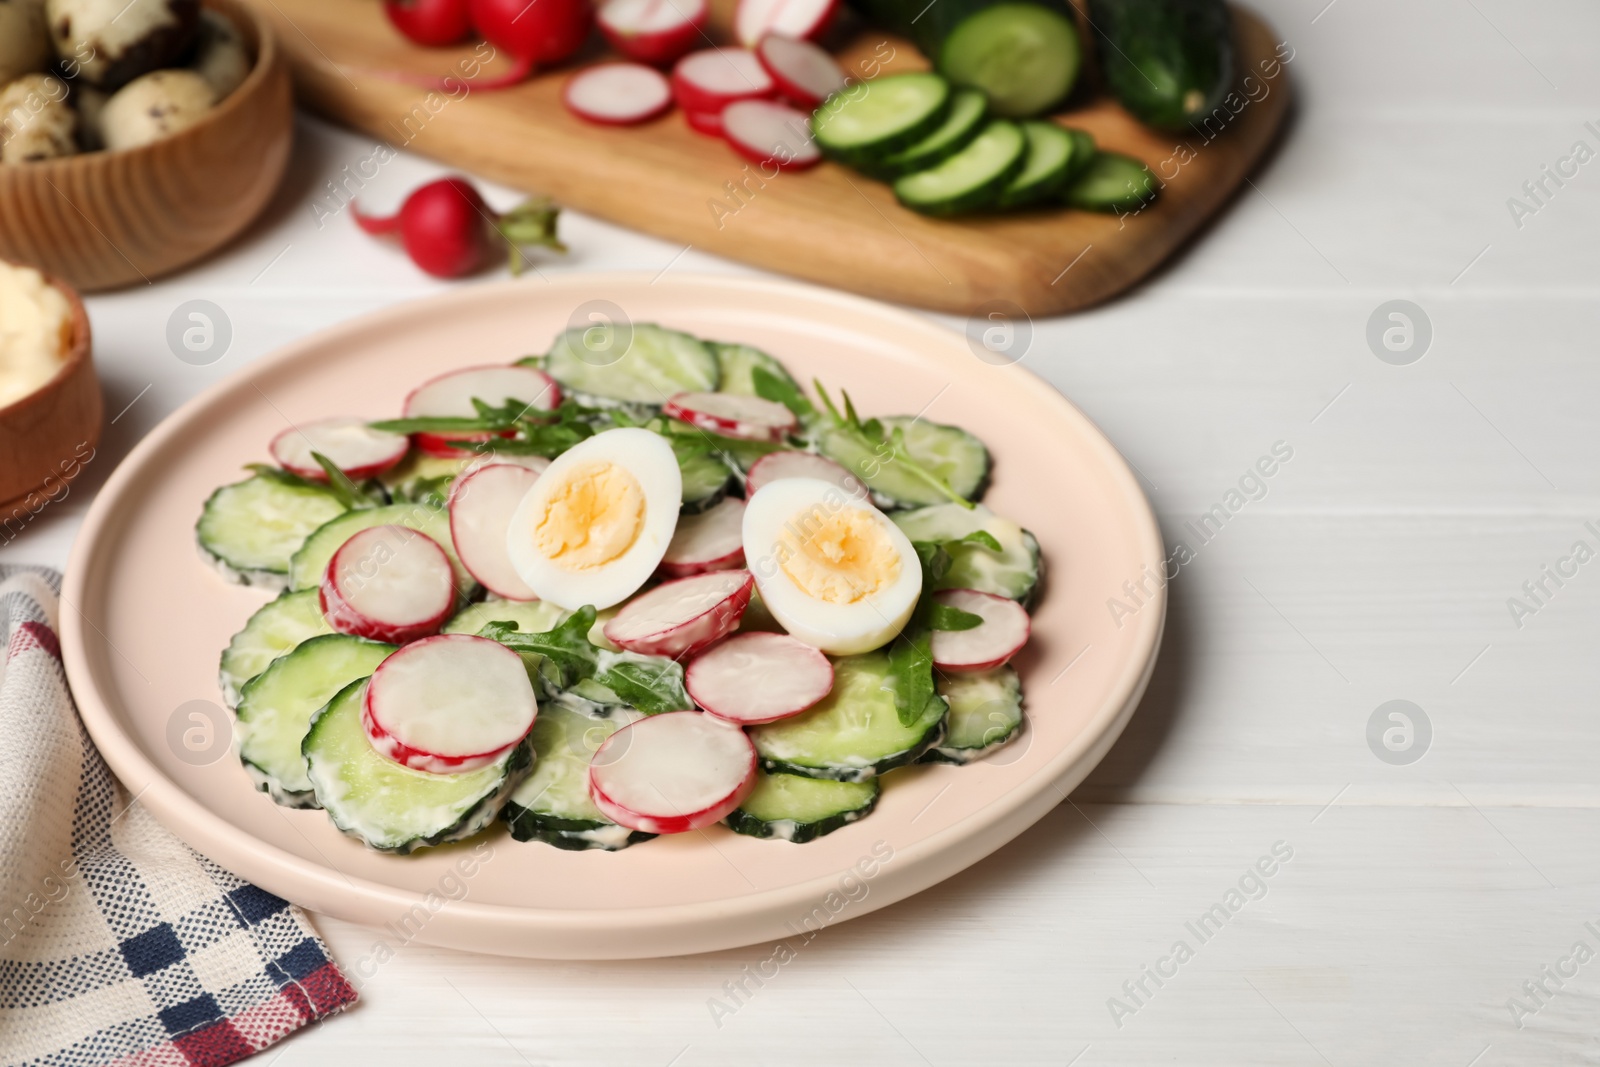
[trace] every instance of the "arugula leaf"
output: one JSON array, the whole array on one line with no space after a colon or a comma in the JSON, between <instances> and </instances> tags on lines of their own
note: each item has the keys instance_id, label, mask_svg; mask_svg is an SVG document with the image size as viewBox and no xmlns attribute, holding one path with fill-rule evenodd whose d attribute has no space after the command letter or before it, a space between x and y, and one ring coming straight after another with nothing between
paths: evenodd
<instances>
[{"instance_id":1,"label":"arugula leaf","mask_svg":"<svg viewBox=\"0 0 1600 1067\"><path fill-rule=\"evenodd\" d=\"M365 492L325 455L314 450L311 455L327 475L329 487L344 506L351 510L365 509L377 506L378 502L369 493Z\"/></svg>"},{"instance_id":2,"label":"arugula leaf","mask_svg":"<svg viewBox=\"0 0 1600 1067\"><path fill-rule=\"evenodd\" d=\"M430 478L417 478L405 484L403 498L409 502L427 504L438 507L447 507L450 489L457 476L452 474L445 474Z\"/></svg>"},{"instance_id":3,"label":"arugula leaf","mask_svg":"<svg viewBox=\"0 0 1600 1067\"><path fill-rule=\"evenodd\" d=\"M863 421L855 410L847 392L840 390L844 409L841 413L818 380L814 380L814 386L832 422L833 431L849 435L862 450L896 464L903 473L926 484L952 501L970 510L975 507L974 503L954 491L946 481L912 456L902 428L898 427L886 435L881 422L875 418ZM856 471L857 475L867 480L862 472Z\"/></svg>"},{"instance_id":4,"label":"arugula leaf","mask_svg":"<svg viewBox=\"0 0 1600 1067\"><path fill-rule=\"evenodd\" d=\"M889 686L894 696L897 715L902 725L909 726L922 716L930 700L941 699L936 694L931 653L931 631L923 626L913 630L903 631L889 650Z\"/></svg>"},{"instance_id":5,"label":"arugula leaf","mask_svg":"<svg viewBox=\"0 0 1600 1067\"><path fill-rule=\"evenodd\" d=\"M307 488L326 491L330 488L327 484L302 477L284 469L269 464L254 463L245 465L245 469L262 478L280 485L297 488Z\"/></svg>"},{"instance_id":6,"label":"arugula leaf","mask_svg":"<svg viewBox=\"0 0 1600 1067\"><path fill-rule=\"evenodd\" d=\"M795 384L776 375L765 367L755 366L751 372L751 379L756 395L763 399L781 403L803 422L809 422L817 416L816 408L803 394Z\"/></svg>"},{"instance_id":7,"label":"arugula leaf","mask_svg":"<svg viewBox=\"0 0 1600 1067\"><path fill-rule=\"evenodd\" d=\"M518 652L542 655L560 674L560 688L566 688L585 678L592 677L596 671L599 651L588 639L588 633L594 624L597 614L593 606L584 606L550 631L530 633L519 630L514 623L491 622L479 631L478 636L494 640Z\"/></svg>"},{"instance_id":8,"label":"arugula leaf","mask_svg":"<svg viewBox=\"0 0 1600 1067\"><path fill-rule=\"evenodd\" d=\"M649 715L694 708L684 687L684 674L680 664L664 657L646 656L618 657L595 675L594 680L604 685L627 704Z\"/></svg>"},{"instance_id":9,"label":"arugula leaf","mask_svg":"<svg viewBox=\"0 0 1600 1067\"><path fill-rule=\"evenodd\" d=\"M996 538L986 530L977 530L960 538L945 543L948 544L977 544L997 553L1002 551L1002 547Z\"/></svg>"},{"instance_id":10,"label":"arugula leaf","mask_svg":"<svg viewBox=\"0 0 1600 1067\"><path fill-rule=\"evenodd\" d=\"M478 636L494 640L518 652L543 656L541 670L557 689L571 689L587 679L610 690L622 701L648 714L691 709L693 705L685 691L682 665L664 657L612 652L598 648L587 638L598 614L592 606L585 606L549 631L530 633L519 630L513 623L493 622L480 629Z\"/></svg>"},{"instance_id":11,"label":"arugula leaf","mask_svg":"<svg viewBox=\"0 0 1600 1067\"><path fill-rule=\"evenodd\" d=\"M371 489L362 489L335 467L338 477L337 482L331 478L326 482L308 478L269 464L253 463L245 465L245 469L260 477L284 486L312 489L332 493L346 508L351 510L368 508L389 502L387 495L380 485L371 482ZM326 458L314 452L313 456L321 463L327 463Z\"/></svg>"},{"instance_id":12,"label":"arugula leaf","mask_svg":"<svg viewBox=\"0 0 1600 1067\"><path fill-rule=\"evenodd\" d=\"M962 610L951 605L933 603L929 613L929 626L932 631L963 631L973 629L981 625L984 620L980 615Z\"/></svg>"},{"instance_id":13,"label":"arugula leaf","mask_svg":"<svg viewBox=\"0 0 1600 1067\"><path fill-rule=\"evenodd\" d=\"M918 541L912 543L923 571L922 589L910 620L890 647L891 687L894 694L897 714L903 725L910 725L920 717L929 699L937 699L933 671L931 640L934 630L957 631L975 628L983 622L981 616L938 603L933 599L937 584L948 572L952 562L949 545L976 543L998 551L1000 546L990 534L981 530L957 539L936 542Z\"/></svg>"}]
</instances>

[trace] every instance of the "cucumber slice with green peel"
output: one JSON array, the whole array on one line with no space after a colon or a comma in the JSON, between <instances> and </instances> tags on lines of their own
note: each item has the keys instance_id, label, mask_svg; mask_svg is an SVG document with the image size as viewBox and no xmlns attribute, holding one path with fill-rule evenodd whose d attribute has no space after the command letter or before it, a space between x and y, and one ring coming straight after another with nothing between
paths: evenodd
<instances>
[{"instance_id":1,"label":"cucumber slice with green peel","mask_svg":"<svg viewBox=\"0 0 1600 1067\"><path fill-rule=\"evenodd\" d=\"M223 651L219 669L219 684L229 708L237 706L242 688L278 658L287 654L307 639L333 632L322 612L317 589L297 592L286 592L256 611Z\"/></svg>"},{"instance_id":2,"label":"cucumber slice with green peel","mask_svg":"<svg viewBox=\"0 0 1600 1067\"><path fill-rule=\"evenodd\" d=\"M870 164L870 172L887 180L926 169L935 165L964 148L982 130L988 109L987 101L982 92L972 89L958 89L952 95L950 106L941 125L921 140L909 147Z\"/></svg>"},{"instance_id":3,"label":"cucumber slice with green peel","mask_svg":"<svg viewBox=\"0 0 1600 1067\"><path fill-rule=\"evenodd\" d=\"M366 678L396 647L342 634L331 634L311 638L274 662L242 689L235 730L241 759L259 788L280 804L291 807L317 807L301 748L315 713L352 681Z\"/></svg>"},{"instance_id":4,"label":"cucumber slice with green peel","mask_svg":"<svg viewBox=\"0 0 1600 1067\"><path fill-rule=\"evenodd\" d=\"M931 168L901 177L892 185L896 196L904 206L925 214L946 216L970 212L995 205L1012 179L1024 166L1027 153L1027 139L1018 125L1002 120L995 120L987 123L975 138L959 151Z\"/></svg>"},{"instance_id":5,"label":"cucumber slice with green peel","mask_svg":"<svg viewBox=\"0 0 1600 1067\"><path fill-rule=\"evenodd\" d=\"M951 564L946 574L936 585L936 589L971 589L1011 598L1027 606L1036 595L1042 572L1042 561L1038 543L1034 535L1014 522L999 516L981 503L970 510L952 503L893 513L891 518L913 542L955 541L980 530L987 532L1001 545L1001 551L996 553L984 545L971 543L949 545Z\"/></svg>"},{"instance_id":6,"label":"cucumber slice with green peel","mask_svg":"<svg viewBox=\"0 0 1600 1067\"><path fill-rule=\"evenodd\" d=\"M708 509L723 500L734 472L717 452L679 453L678 459L682 480L682 511L693 515Z\"/></svg>"},{"instance_id":7,"label":"cucumber slice with green peel","mask_svg":"<svg viewBox=\"0 0 1600 1067\"><path fill-rule=\"evenodd\" d=\"M1004 207L1016 207L1037 203L1051 197L1064 186L1069 175L1076 146L1074 139L1063 127L1047 121L1028 121L1020 124L1029 144L1024 166L1000 195L999 204Z\"/></svg>"},{"instance_id":8,"label":"cucumber slice with green peel","mask_svg":"<svg viewBox=\"0 0 1600 1067\"><path fill-rule=\"evenodd\" d=\"M1021 683L1016 671L1007 665L987 672L941 674L936 679L936 691L947 700L950 709L944 739L922 757L921 762L967 763L982 758L1012 740L1022 728L1023 714Z\"/></svg>"},{"instance_id":9,"label":"cucumber slice with green peel","mask_svg":"<svg viewBox=\"0 0 1600 1067\"><path fill-rule=\"evenodd\" d=\"M655 836L621 827L604 816L589 797L586 775L595 750L615 731L645 716L635 710L620 711L607 718L595 718L555 703L542 706L529 738L537 756L534 769L512 794L502 814L514 838L521 841L539 840L565 849L620 849Z\"/></svg>"},{"instance_id":10,"label":"cucumber slice with green peel","mask_svg":"<svg viewBox=\"0 0 1600 1067\"><path fill-rule=\"evenodd\" d=\"M659 406L676 393L716 391L721 380L718 359L710 347L689 334L648 323L606 324L568 329L558 336L540 365L564 387L587 398L619 403Z\"/></svg>"},{"instance_id":11,"label":"cucumber slice with green peel","mask_svg":"<svg viewBox=\"0 0 1600 1067\"><path fill-rule=\"evenodd\" d=\"M1065 99L1075 83L1082 63L1082 49L1070 8L1027 2L980 4L956 0L949 11L940 13L928 30L938 33L940 20L949 28L936 49L925 48L939 71L958 86L977 88L987 95L992 113L1003 117L1022 118L1043 114Z\"/></svg>"},{"instance_id":12,"label":"cucumber slice with green peel","mask_svg":"<svg viewBox=\"0 0 1600 1067\"><path fill-rule=\"evenodd\" d=\"M442 629L442 633L476 634L489 622L510 622L521 632L538 633L553 629L571 614L550 602L542 601L521 602L496 599L470 605L451 618Z\"/></svg>"},{"instance_id":13,"label":"cucumber slice with green peel","mask_svg":"<svg viewBox=\"0 0 1600 1067\"><path fill-rule=\"evenodd\" d=\"M749 345L714 342L706 342L717 357L721 379L719 391L749 396L759 396L753 381L753 371L758 368L765 370L782 382L800 389L799 385L781 362L771 355Z\"/></svg>"},{"instance_id":14,"label":"cucumber slice with green peel","mask_svg":"<svg viewBox=\"0 0 1600 1067\"><path fill-rule=\"evenodd\" d=\"M487 767L460 774L437 774L410 769L379 754L370 743L362 725L361 710L367 683L364 677L347 685L316 713L302 745L308 776L318 801L338 828L378 851L405 854L422 847L468 838L493 822L532 764L532 746L525 740Z\"/></svg>"},{"instance_id":15,"label":"cucumber slice with green peel","mask_svg":"<svg viewBox=\"0 0 1600 1067\"><path fill-rule=\"evenodd\" d=\"M1156 178L1145 164L1128 156L1110 152L1098 152L1083 172L1064 188L1062 197L1069 206L1085 210L1122 213L1136 209L1154 200L1157 195Z\"/></svg>"},{"instance_id":16,"label":"cucumber slice with green peel","mask_svg":"<svg viewBox=\"0 0 1600 1067\"><path fill-rule=\"evenodd\" d=\"M899 416L880 419L887 433L902 429L907 456L945 481L952 491L969 500L977 500L986 486L991 466L989 452L978 438L957 427L934 423L922 418ZM866 483L878 505L886 510L947 502L949 498L922 480L907 474L892 457L886 460L865 445L857 436L838 429L825 430L819 438L820 450Z\"/></svg>"},{"instance_id":17,"label":"cucumber slice with green peel","mask_svg":"<svg viewBox=\"0 0 1600 1067\"><path fill-rule=\"evenodd\" d=\"M951 87L945 79L936 74L921 72L889 75L851 85L827 98L812 116L812 127L818 146L827 154L849 163L868 164L919 142L940 126L950 105Z\"/></svg>"},{"instance_id":18,"label":"cucumber slice with green peel","mask_svg":"<svg viewBox=\"0 0 1600 1067\"><path fill-rule=\"evenodd\" d=\"M314 531L347 510L333 491L317 486L299 485L265 475L259 475L217 489L206 502L196 526L196 537L202 555L230 580L241 584L281 588L288 582L291 558Z\"/></svg>"},{"instance_id":19,"label":"cucumber slice with green peel","mask_svg":"<svg viewBox=\"0 0 1600 1067\"><path fill-rule=\"evenodd\" d=\"M758 773L756 785L750 794L724 822L733 832L761 838L774 838L798 844L815 840L871 813L879 796L879 782L875 779L859 782L844 782L785 774Z\"/></svg>"},{"instance_id":20,"label":"cucumber slice with green peel","mask_svg":"<svg viewBox=\"0 0 1600 1067\"><path fill-rule=\"evenodd\" d=\"M836 659L834 688L821 702L798 716L751 728L749 734L767 772L858 783L913 761L940 741L943 734L946 707L941 699L930 700L922 715L908 726L900 722L890 684L891 669L888 656L881 651Z\"/></svg>"},{"instance_id":21,"label":"cucumber slice with green peel","mask_svg":"<svg viewBox=\"0 0 1600 1067\"><path fill-rule=\"evenodd\" d=\"M1067 183L1071 183L1087 169L1099 152L1093 135L1080 129L1066 128L1066 131L1073 140L1073 151L1069 161Z\"/></svg>"},{"instance_id":22,"label":"cucumber slice with green peel","mask_svg":"<svg viewBox=\"0 0 1600 1067\"><path fill-rule=\"evenodd\" d=\"M400 503L347 512L319 527L293 555L289 569L289 588L299 590L319 587L329 562L337 550L353 535L363 530L379 526L396 525L416 530L438 543L450 559L458 595L467 600L478 587L455 553L447 510L426 503Z\"/></svg>"}]
</instances>

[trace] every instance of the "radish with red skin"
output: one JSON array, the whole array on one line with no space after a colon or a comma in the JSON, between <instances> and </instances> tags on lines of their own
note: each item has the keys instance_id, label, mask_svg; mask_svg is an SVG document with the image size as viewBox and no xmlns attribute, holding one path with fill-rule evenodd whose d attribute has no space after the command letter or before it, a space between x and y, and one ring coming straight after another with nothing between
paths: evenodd
<instances>
[{"instance_id":1,"label":"radish with red skin","mask_svg":"<svg viewBox=\"0 0 1600 1067\"><path fill-rule=\"evenodd\" d=\"M735 631L754 590L754 579L749 571L735 570L707 573L667 582L632 599L604 625L603 635L614 644L629 651L672 658L686 657Z\"/></svg>"},{"instance_id":2,"label":"radish with red skin","mask_svg":"<svg viewBox=\"0 0 1600 1067\"><path fill-rule=\"evenodd\" d=\"M408 527L389 525L362 529L343 544L330 559L320 586L320 603L324 616L334 631L391 644L404 644L437 633L453 612L457 600L450 558L433 539Z\"/></svg>"},{"instance_id":3,"label":"radish with red skin","mask_svg":"<svg viewBox=\"0 0 1600 1067\"><path fill-rule=\"evenodd\" d=\"M682 58L673 69L671 81L675 99L686 112L718 114L729 104L737 100L768 97L776 90L772 80L753 53L743 49L710 48L694 52Z\"/></svg>"},{"instance_id":4,"label":"radish with red skin","mask_svg":"<svg viewBox=\"0 0 1600 1067\"><path fill-rule=\"evenodd\" d=\"M632 59L656 66L670 65L705 40L709 9L705 0L607 0L598 10L597 23L609 42L620 52Z\"/></svg>"},{"instance_id":5,"label":"radish with red skin","mask_svg":"<svg viewBox=\"0 0 1600 1067\"><path fill-rule=\"evenodd\" d=\"M555 65L568 59L581 48L593 25L594 11L590 0L488 0L469 0L469 9L474 27L492 45L507 52L529 71L536 65Z\"/></svg>"},{"instance_id":6,"label":"radish with red skin","mask_svg":"<svg viewBox=\"0 0 1600 1067\"><path fill-rule=\"evenodd\" d=\"M681 516L659 568L662 574L674 578L743 567L745 559L742 538L742 521L745 502L737 498L727 497L711 508L698 514Z\"/></svg>"},{"instance_id":7,"label":"radish with red skin","mask_svg":"<svg viewBox=\"0 0 1600 1067\"><path fill-rule=\"evenodd\" d=\"M752 632L732 636L697 655L685 669L685 686L693 701L707 713L738 725L760 725L801 714L826 697L833 687L834 666L821 651L786 634Z\"/></svg>"},{"instance_id":8,"label":"radish with red skin","mask_svg":"<svg viewBox=\"0 0 1600 1067\"><path fill-rule=\"evenodd\" d=\"M666 78L653 68L636 63L607 63L585 69L571 77L563 90L563 101L569 110L585 120L602 125L631 125L646 121L665 112L673 104L671 88Z\"/></svg>"},{"instance_id":9,"label":"radish with red skin","mask_svg":"<svg viewBox=\"0 0 1600 1067\"><path fill-rule=\"evenodd\" d=\"M719 112L702 112L685 110L684 114L687 123L695 132L708 136L721 138L723 133L721 116Z\"/></svg>"},{"instance_id":10,"label":"radish with red skin","mask_svg":"<svg viewBox=\"0 0 1600 1067\"><path fill-rule=\"evenodd\" d=\"M536 368L514 365L486 365L460 369L430 379L409 393L402 408L402 417L476 417L473 399L498 407L521 402L530 412L555 410L561 401L561 390L555 380ZM471 453L451 446L450 442L488 442L498 435L491 432L441 433L419 433L413 435L416 446L427 454L451 458L463 458ZM510 437L514 431L506 431L498 436Z\"/></svg>"},{"instance_id":11,"label":"radish with red skin","mask_svg":"<svg viewBox=\"0 0 1600 1067\"><path fill-rule=\"evenodd\" d=\"M668 399L662 408L665 414L712 433L727 437L764 442L777 442L798 428L798 418L784 405L763 398L727 393L679 393Z\"/></svg>"},{"instance_id":12,"label":"radish with red skin","mask_svg":"<svg viewBox=\"0 0 1600 1067\"><path fill-rule=\"evenodd\" d=\"M935 668L950 671L985 671L1004 665L1028 642L1032 624L1025 609L1013 599L970 589L951 589L935 593L934 602L981 616L983 621L979 626L966 630L936 631L932 634L931 653Z\"/></svg>"},{"instance_id":13,"label":"radish with red skin","mask_svg":"<svg viewBox=\"0 0 1600 1067\"><path fill-rule=\"evenodd\" d=\"M735 16L735 34L741 44L754 49L766 35L774 34L800 40L816 39L829 27L838 10L838 0L738 0Z\"/></svg>"},{"instance_id":14,"label":"radish with red skin","mask_svg":"<svg viewBox=\"0 0 1600 1067\"><path fill-rule=\"evenodd\" d=\"M293 427L277 435L269 446L275 461L287 471L311 480L327 480L327 474L311 453L321 453L351 479L357 481L376 476L398 464L405 456L410 443L405 436L372 429L365 420L354 418L332 418Z\"/></svg>"},{"instance_id":15,"label":"radish with red skin","mask_svg":"<svg viewBox=\"0 0 1600 1067\"><path fill-rule=\"evenodd\" d=\"M519 273L525 262L521 249L536 245L566 251L556 236L556 221L560 210L545 198L534 198L504 215L493 211L472 184L460 178L445 178L421 186L408 195L397 214L390 216L365 215L352 203L352 215L364 231L375 236L398 236L409 257L419 268L436 277L456 278L484 269L494 256L509 252L512 273Z\"/></svg>"},{"instance_id":16,"label":"radish with red skin","mask_svg":"<svg viewBox=\"0 0 1600 1067\"><path fill-rule=\"evenodd\" d=\"M522 499L538 480L539 473L514 464L489 464L468 473L453 484L448 502L452 540L463 565L488 591L508 600L534 601L540 599L516 572L507 548L507 535L512 517Z\"/></svg>"},{"instance_id":17,"label":"radish with red skin","mask_svg":"<svg viewBox=\"0 0 1600 1067\"><path fill-rule=\"evenodd\" d=\"M815 165L822 157L810 130L810 116L785 105L765 100L744 100L731 103L722 111L723 136L740 155L752 162L773 165L779 170L800 170Z\"/></svg>"},{"instance_id":18,"label":"radish with red skin","mask_svg":"<svg viewBox=\"0 0 1600 1067\"><path fill-rule=\"evenodd\" d=\"M388 18L401 34L414 43L430 47L441 47L458 43L466 39L473 30L466 0L384 0L383 7Z\"/></svg>"},{"instance_id":19,"label":"radish with red skin","mask_svg":"<svg viewBox=\"0 0 1600 1067\"><path fill-rule=\"evenodd\" d=\"M472 635L455 634L430 637L406 646L384 660L372 674L362 701L362 724L370 742L380 754L411 769L438 774L462 773L491 765L525 738L537 717L537 700L521 656L502 644Z\"/></svg>"},{"instance_id":20,"label":"radish with red skin","mask_svg":"<svg viewBox=\"0 0 1600 1067\"><path fill-rule=\"evenodd\" d=\"M774 81L780 93L797 107L813 110L829 96L846 86L847 76L828 52L812 42L769 33L762 38L756 49L757 56Z\"/></svg>"},{"instance_id":21,"label":"radish with red skin","mask_svg":"<svg viewBox=\"0 0 1600 1067\"><path fill-rule=\"evenodd\" d=\"M657 834L681 833L703 828L726 818L748 795L756 782L757 753L744 730L698 712L686 711L653 715L620 729L604 741L592 757L588 773L589 797L606 817L626 828Z\"/></svg>"},{"instance_id":22,"label":"radish with red skin","mask_svg":"<svg viewBox=\"0 0 1600 1067\"><path fill-rule=\"evenodd\" d=\"M866 500L869 492L863 483L841 465L825 457L812 453L792 451L772 452L758 460L747 471L747 498L754 495L763 485L787 478L813 478L827 481L837 486L853 499Z\"/></svg>"}]
</instances>

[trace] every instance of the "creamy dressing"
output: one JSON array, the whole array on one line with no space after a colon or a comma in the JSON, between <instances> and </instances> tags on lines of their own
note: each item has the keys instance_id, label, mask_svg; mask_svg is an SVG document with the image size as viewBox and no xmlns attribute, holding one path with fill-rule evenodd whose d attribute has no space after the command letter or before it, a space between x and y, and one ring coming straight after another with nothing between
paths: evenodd
<instances>
[{"instance_id":1,"label":"creamy dressing","mask_svg":"<svg viewBox=\"0 0 1600 1067\"><path fill-rule=\"evenodd\" d=\"M35 269L0 263L0 409L22 399L48 383L63 367L71 345L72 317L71 306L65 294L52 286Z\"/></svg>"}]
</instances>

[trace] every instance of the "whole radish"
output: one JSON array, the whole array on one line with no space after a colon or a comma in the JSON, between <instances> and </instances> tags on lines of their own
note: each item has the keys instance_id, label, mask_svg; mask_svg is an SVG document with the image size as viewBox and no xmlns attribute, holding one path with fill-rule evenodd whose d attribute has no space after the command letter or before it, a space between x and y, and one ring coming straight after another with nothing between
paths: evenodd
<instances>
[{"instance_id":1,"label":"whole radish","mask_svg":"<svg viewBox=\"0 0 1600 1067\"><path fill-rule=\"evenodd\" d=\"M559 209L546 198L535 198L504 214L494 212L471 183L459 178L445 178L414 189L394 216L383 217L366 215L354 208L353 215L363 230L372 235L398 235L411 260L426 273L443 278L456 278L482 269L496 255L509 251L512 273L519 273L524 263L522 249L533 244L565 252L555 233Z\"/></svg>"},{"instance_id":2,"label":"whole radish","mask_svg":"<svg viewBox=\"0 0 1600 1067\"><path fill-rule=\"evenodd\" d=\"M465 40L471 32L472 27L467 0L384 0L384 10L389 19L399 32L414 43L431 47L448 46Z\"/></svg>"},{"instance_id":3,"label":"whole radish","mask_svg":"<svg viewBox=\"0 0 1600 1067\"><path fill-rule=\"evenodd\" d=\"M572 56L582 46L594 23L594 10L590 0L468 0L472 24L489 43L507 52L522 64L556 64Z\"/></svg>"}]
</instances>

